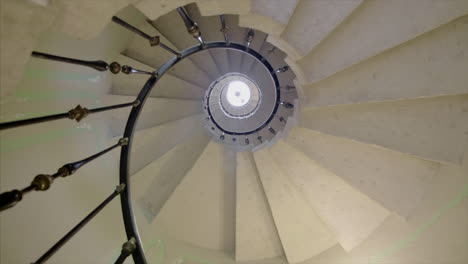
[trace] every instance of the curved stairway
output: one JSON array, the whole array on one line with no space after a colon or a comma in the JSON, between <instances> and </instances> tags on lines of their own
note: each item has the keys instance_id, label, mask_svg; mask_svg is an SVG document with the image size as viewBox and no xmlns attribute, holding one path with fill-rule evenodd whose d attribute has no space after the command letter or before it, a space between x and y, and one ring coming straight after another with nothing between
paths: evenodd
<instances>
[{"instance_id":1,"label":"curved stairway","mask_svg":"<svg viewBox=\"0 0 468 264\"><path fill-rule=\"evenodd\" d=\"M283 100L296 100L287 120L284 129L253 150L238 151L209 134L203 122L203 98L209 85L221 75L231 72L252 73L252 61L229 50L219 49L198 54L183 61L163 76L151 93L136 126L130 164L132 196L138 227L149 263L300 263L308 264L369 263L466 263L468 240L468 90L468 2L461 0L393 0L342 0L240 1L236 4L205 0L185 7L202 31L205 41L223 41L219 15L226 14L231 42L245 44L248 29L253 28L256 34L250 48L259 52L276 68L287 64L293 69L280 76ZM117 14L132 21L147 34L161 36L161 42L178 51L198 44L197 40L185 32L183 21L174 9L178 5L165 1L139 1ZM137 35L127 35L108 57L141 70L152 71L174 55L149 44ZM102 77L108 83L107 91L99 81L99 100L90 99L89 103L113 104L127 102L136 96L148 77L134 74ZM119 110L88 121L92 129L103 130L100 141L115 141L121 137L129 110ZM24 242L17 241L5 247L6 240L14 235L10 229L23 226L11 212L2 216L2 263L18 263L30 260L31 256L8 251ZM39 106L46 111L53 111L66 104L58 102L49 110L43 101L30 105L4 97L2 119L25 117L21 113ZM6 151L2 158L2 189L21 181L10 178L21 152ZM57 255L59 263L108 263L106 257L92 258ZM100 171L105 174L116 171L116 163L110 158ZM17 136L8 131L1 134L3 141ZM28 67L50 63L31 60ZM120 30L109 24L103 32ZM27 94L33 84L26 83L23 94ZM105 237L97 241L116 241L114 237ZM33 128L40 132L47 129L38 125ZM22 129L19 134L27 137L28 131ZM97 233L105 222L92 229ZM61 48L42 45L52 51ZM84 145L85 151L91 151L93 146ZM115 221L115 213L105 221ZM80 241L93 236L90 231ZM70 202L80 199L71 195ZM163 11L155 9L164 4Z\"/></svg>"}]
</instances>

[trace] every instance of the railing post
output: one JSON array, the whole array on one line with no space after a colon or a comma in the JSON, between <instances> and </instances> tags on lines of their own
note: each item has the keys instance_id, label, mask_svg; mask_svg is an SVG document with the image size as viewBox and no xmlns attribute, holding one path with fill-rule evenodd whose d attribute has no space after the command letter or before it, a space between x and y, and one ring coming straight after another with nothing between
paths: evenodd
<instances>
[{"instance_id":1,"label":"railing post","mask_svg":"<svg viewBox=\"0 0 468 264\"><path fill-rule=\"evenodd\" d=\"M120 254L114 264L123 264L123 263L127 257L133 253L136 249L136 241L134 237L132 237L129 241L126 242L122 245L122 249Z\"/></svg>"},{"instance_id":2,"label":"railing post","mask_svg":"<svg viewBox=\"0 0 468 264\"><path fill-rule=\"evenodd\" d=\"M21 190L14 190L0 194L0 211L5 210L14 206L20 201L21 201L24 195L32 191L44 191L48 190L53 183L56 178L61 177L66 177L75 173L79 169L83 166L95 159L116 148L116 147L123 146L128 144L128 138L120 138L118 143L98 153L79 161L66 164L60 168L58 170L55 174L50 175L44 174L40 174L35 177L29 186Z\"/></svg>"},{"instance_id":3,"label":"railing post","mask_svg":"<svg viewBox=\"0 0 468 264\"><path fill-rule=\"evenodd\" d=\"M294 106L294 105L288 102L281 101L278 103L288 109L293 108Z\"/></svg>"},{"instance_id":4,"label":"railing post","mask_svg":"<svg viewBox=\"0 0 468 264\"><path fill-rule=\"evenodd\" d=\"M290 67L286 65L284 66L283 66L273 71L272 74L277 73L283 73L289 70L290 68Z\"/></svg>"},{"instance_id":5,"label":"railing post","mask_svg":"<svg viewBox=\"0 0 468 264\"><path fill-rule=\"evenodd\" d=\"M223 33L225 42L229 45L230 41L228 33L228 29L229 29L226 24L225 17L224 15L220 15L221 29L219 30Z\"/></svg>"},{"instance_id":6,"label":"railing post","mask_svg":"<svg viewBox=\"0 0 468 264\"><path fill-rule=\"evenodd\" d=\"M247 33L246 39L245 42L246 47L247 51L249 49L251 44L254 38L255 34L255 33L253 29L249 29Z\"/></svg>"},{"instance_id":7,"label":"railing post","mask_svg":"<svg viewBox=\"0 0 468 264\"><path fill-rule=\"evenodd\" d=\"M178 7L177 10L182 19L183 20L186 27L188 33L190 34L199 41L202 46L205 47L205 43L202 37L202 34L196 22L194 22L187 12L183 7Z\"/></svg>"},{"instance_id":8,"label":"railing post","mask_svg":"<svg viewBox=\"0 0 468 264\"><path fill-rule=\"evenodd\" d=\"M82 220L66 234L55 244L46 252L35 262L32 264L40 264L44 263L66 243L92 219L118 195L126 188L125 184L119 184L116 188L112 194L110 195L92 211Z\"/></svg>"},{"instance_id":9,"label":"railing post","mask_svg":"<svg viewBox=\"0 0 468 264\"><path fill-rule=\"evenodd\" d=\"M137 100L132 102L103 107L91 109L88 109L79 105L65 113L56 114L47 116L33 118L2 123L0 123L0 130L8 129L22 126L40 123L62 119L69 118L67 119L75 120L79 122L90 114L102 112L120 108L122 108L131 106L136 107L141 103Z\"/></svg>"},{"instance_id":10,"label":"railing post","mask_svg":"<svg viewBox=\"0 0 468 264\"><path fill-rule=\"evenodd\" d=\"M182 56L181 55L180 53L172 49L160 41L160 37L158 36L154 36L152 37L137 28L121 19L116 16L112 16L112 21L116 23L134 33L148 40L151 46L159 46L164 49L172 53L178 57Z\"/></svg>"},{"instance_id":11,"label":"railing post","mask_svg":"<svg viewBox=\"0 0 468 264\"><path fill-rule=\"evenodd\" d=\"M105 71L109 70L113 73L115 74L119 73L121 68L119 63L115 62L113 62L110 64L102 60L92 61L81 60L72 58L64 57L50 54L34 51L31 54L32 57L49 60L57 61L72 64L79 65L92 68L99 71Z\"/></svg>"}]
</instances>

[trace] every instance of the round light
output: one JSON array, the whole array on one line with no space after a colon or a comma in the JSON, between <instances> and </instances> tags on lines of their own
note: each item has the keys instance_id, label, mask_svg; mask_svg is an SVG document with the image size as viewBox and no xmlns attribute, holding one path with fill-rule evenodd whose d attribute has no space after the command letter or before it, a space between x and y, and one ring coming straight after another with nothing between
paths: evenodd
<instances>
[{"instance_id":1,"label":"round light","mask_svg":"<svg viewBox=\"0 0 468 264\"><path fill-rule=\"evenodd\" d=\"M251 92L249 86L245 83L241 81L233 81L228 84L226 95L226 98L229 104L236 107L241 107L247 104L249 101L251 97Z\"/></svg>"}]
</instances>

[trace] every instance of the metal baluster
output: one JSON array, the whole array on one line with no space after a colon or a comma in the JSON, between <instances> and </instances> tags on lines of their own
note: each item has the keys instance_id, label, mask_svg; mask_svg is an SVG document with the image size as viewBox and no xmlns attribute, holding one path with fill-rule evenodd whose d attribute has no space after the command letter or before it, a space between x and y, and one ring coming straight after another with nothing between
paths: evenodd
<instances>
[{"instance_id":1,"label":"metal baluster","mask_svg":"<svg viewBox=\"0 0 468 264\"><path fill-rule=\"evenodd\" d=\"M42 174L37 175L29 186L21 190L15 190L7 192L0 194L0 211L10 208L14 206L20 201L21 201L24 195L32 191L45 191L49 189L55 179L59 177L66 177L73 174L80 168L95 159L116 148L116 147L123 146L128 144L128 138L121 138L116 144L98 153L79 161L74 162L66 164L60 168L58 170L55 174L50 175Z\"/></svg>"},{"instance_id":2,"label":"metal baluster","mask_svg":"<svg viewBox=\"0 0 468 264\"><path fill-rule=\"evenodd\" d=\"M55 244L33 264L40 264L44 263L66 243L92 219L118 195L126 188L125 184L121 184L117 186L113 193L109 196L92 211L82 220Z\"/></svg>"},{"instance_id":3,"label":"metal baluster","mask_svg":"<svg viewBox=\"0 0 468 264\"><path fill-rule=\"evenodd\" d=\"M113 62L110 64L102 60L92 61L81 60L72 58L64 57L50 54L34 51L31 54L32 57L49 60L57 61L72 64L84 66L92 68L99 71L105 71L109 70L113 73L115 74L119 73L121 68L119 63L115 62Z\"/></svg>"},{"instance_id":4,"label":"metal baluster","mask_svg":"<svg viewBox=\"0 0 468 264\"><path fill-rule=\"evenodd\" d=\"M286 102L280 101L279 104L284 106L284 107L289 109L294 107L294 105L288 102Z\"/></svg>"},{"instance_id":5,"label":"metal baluster","mask_svg":"<svg viewBox=\"0 0 468 264\"><path fill-rule=\"evenodd\" d=\"M33 118L21 120L2 123L0 123L0 130L8 129L22 126L40 123L56 120L68 118L79 122L83 119L90 114L121 108L132 106L135 107L141 103L137 100L136 101L127 103L97 108L92 109L88 109L83 107L79 105L69 111L65 113L56 114L47 116Z\"/></svg>"},{"instance_id":6,"label":"metal baluster","mask_svg":"<svg viewBox=\"0 0 468 264\"><path fill-rule=\"evenodd\" d=\"M182 56L181 55L180 53L174 50L166 45L160 41L160 37L158 36L153 36L153 37L147 34L130 24L119 18L113 15L112 20L112 21L118 24L132 32L148 40L151 46L159 46L164 49L172 53L178 57Z\"/></svg>"},{"instance_id":7,"label":"metal baluster","mask_svg":"<svg viewBox=\"0 0 468 264\"><path fill-rule=\"evenodd\" d=\"M291 85L286 85L285 87L281 87L280 89L285 92L293 92L291 91L295 90L296 87Z\"/></svg>"},{"instance_id":8,"label":"metal baluster","mask_svg":"<svg viewBox=\"0 0 468 264\"><path fill-rule=\"evenodd\" d=\"M121 252L119 256L115 262L115 264L123 264L126 258L133 253L136 249L136 241L134 237L132 237L129 241L125 242L122 246L122 248Z\"/></svg>"},{"instance_id":9,"label":"metal baluster","mask_svg":"<svg viewBox=\"0 0 468 264\"><path fill-rule=\"evenodd\" d=\"M126 74L147 74L152 76L156 76L157 74L157 72L156 71L152 72L145 71L136 69L131 67L132 66L125 65L123 66L122 67L122 72Z\"/></svg>"},{"instance_id":10,"label":"metal baluster","mask_svg":"<svg viewBox=\"0 0 468 264\"><path fill-rule=\"evenodd\" d=\"M273 133L271 134L276 135L276 131L271 127L268 128L268 129L270 133Z\"/></svg>"},{"instance_id":11,"label":"metal baluster","mask_svg":"<svg viewBox=\"0 0 468 264\"><path fill-rule=\"evenodd\" d=\"M151 46L155 46L159 45L160 41L160 37L158 36L153 36L153 37L147 34L130 24L121 19L116 16L112 16L112 21L119 25L136 34L148 40L149 41Z\"/></svg>"},{"instance_id":12,"label":"metal baluster","mask_svg":"<svg viewBox=\"0 0 468 264\"><path fill-rule=\"evenodd\" d=\"M267 50L267 54L271 54L275 52L276 51L276 47L275 46L273 47L272 48Z\"/></svg>"},{"instance_id":13,"label":"metal baluster","mask_svg":"<svg viewBox=\"0 0 468 264\"><path fill-rule=\"evenodd\" d=\"M273 71L272 74L275 73L283 73L289 70L290 68L290 67L286 65L286 66L281 67Z\"/></svg>"},{"instance_id":14,"label":"metal baluster","mask_svg":"<svg viewBox=\"0 0 468 264\"><path fill-rule=\"evenodd\" d=\"M202 34L196 22L195 23L191 17L190 17L188 13L183 7L178 7L177 10L183 21L189 34L190 34L199 41L202 46L205 47L205 43L202 37Z\"/></svg>"},{"instance_id":15,"label":"metal baluster","mask_svg":"<svg viewBox=\"0 0 468 264\"><path fill-rule=\"evenodd\" d=\"M253 29L249 29L247 33L246 40L245 39L245 44L247 48L247 50L249 49L252 42L254 38L255 34L254 30Z\"/></svg>"},{"instance_id":16,"label":"metal baluster","mask_svg":"<svg viewBox=\"0 0 468 264\"><path fill-rule=\"evenodd\" d=\"M220 31L223 33L225 42L229 45L230 43L230 41L228 33L229 28L228 28L226 24L225 17L224 15L220 15L221 27Z\"/></svg>"}]
</instances>

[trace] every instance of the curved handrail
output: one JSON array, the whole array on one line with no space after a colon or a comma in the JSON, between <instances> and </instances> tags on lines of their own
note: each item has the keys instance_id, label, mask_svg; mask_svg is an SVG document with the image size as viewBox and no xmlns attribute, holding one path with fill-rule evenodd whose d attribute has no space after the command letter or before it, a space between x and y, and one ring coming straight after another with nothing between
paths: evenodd
<instances>
[{"instance_id":1,"label":"curved handrail","mask_svg":"<svg viewBox=\"0 0 468 264\"><path fill-rule=\"evenodd\" d=\"M124 223L128 239L136 239L136 249L132 254L135 263L142 264L147 264L141 240L132 207L131 194L131 187L129 173L130 156L132 145L135 126L139 116L150 93L157 82L166 72L182 60L204 50L220 48L229 49L234 49L249 54L254 57L263 64L269 71L275 83L277 91L277 97L274 111L263 127L271 121L275 114L279 106L280 90L278 78L274 69L264 57L253 49L246 49L246 46L234 43L218 42L209 42L204 45L199 45L188 48L182 51L179 56L175 56L166 62L156 71L154 75L150 77L141 90L136 99L141 103L137 106L132 108L124 132L124 137L129 139L128 144L121 147L120 170L120 184L124 184L128 187L121 193L121 204Z\"/></svg>"}]
</instances>

